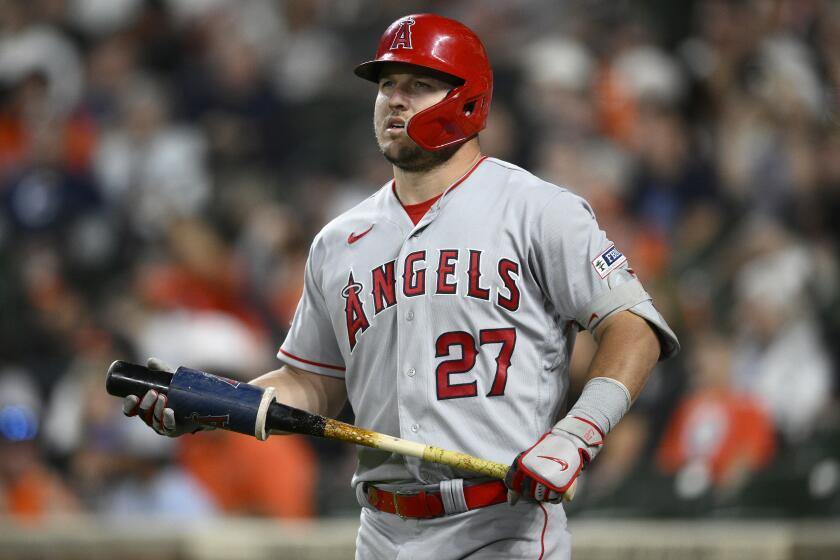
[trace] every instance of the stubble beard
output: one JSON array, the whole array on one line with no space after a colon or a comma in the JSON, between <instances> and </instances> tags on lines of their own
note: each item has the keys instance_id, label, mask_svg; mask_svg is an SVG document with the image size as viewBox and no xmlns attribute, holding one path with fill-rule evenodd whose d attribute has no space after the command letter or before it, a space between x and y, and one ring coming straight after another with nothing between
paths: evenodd
<instances>
[{"instance_id":1,"label":"stubble beard","mask_svg":"<svg viewBox=\"0 0 840 560\"><path fill-rule=\"evenodd\" d=\"M448 161L461 147L460 143L434 151L426 151L413 141L409 139L411 143L398 145L392 144L390 151L385 149L379 144L380 151L391 164L405 171L413 173L426 172L436 168Z\"/></svg>"}]
</instances>

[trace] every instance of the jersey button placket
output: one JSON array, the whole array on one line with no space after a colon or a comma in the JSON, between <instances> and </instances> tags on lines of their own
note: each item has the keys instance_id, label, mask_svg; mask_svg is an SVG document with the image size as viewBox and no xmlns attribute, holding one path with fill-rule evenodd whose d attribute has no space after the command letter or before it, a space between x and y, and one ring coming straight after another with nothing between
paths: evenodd
<instances>
[{"instance_id":1,"label":"jersey button placket","mask_svg":"<svg viewBox=\"0 0 840 560\"><path fill-rule=\"evenodd\" d=\"M423 433L421 429L424 419L424 411L427 407L429 395L425 393L428 380L425 372L429 366L426 362L429 347L427 296L428 287L431 277L428 249L417 243L419 239L408 236L397 258L396 276L398 284L397 289L397 307L399 311L395 322L397 329L397 363L399 367L396 377L398 404L398 416L400 424L400 436L409 440L418 440ZM426 270L420 293L412 296L406 295L406 261L409 254L425 248L427 252L424 259L415 261L408 273ZM415 458L405 458L405 465L410 476L419 476L421 467ZM420 282L420 278L412 278L408 281Z\"/></svg>"},{"instance_id":2,"label":"jersey button placket","mask_svg":"<svg viewBox=\"0 0 840 560\"><path fill-rule=\"evenodd\" d=\"M397 307L399 315L396 324L397 332L396 340L397 344L396 353L397 363L402 364L402 372L406 374L397 376L397 386L398 414L400 429L400 436L404 437L417 432L411 428L417 425L411 408L409 399L402 396L412 394L416 391L412 370L416 374L416 357L412 343L415 327L415 312L410 308L414 303L411 298L405 298L402 287L405 272L404 267L406 256L411 250L409 246L412 239L410 234L406 239L398 257L396 270L397 282Z\"/></svg>"}]
</instances>

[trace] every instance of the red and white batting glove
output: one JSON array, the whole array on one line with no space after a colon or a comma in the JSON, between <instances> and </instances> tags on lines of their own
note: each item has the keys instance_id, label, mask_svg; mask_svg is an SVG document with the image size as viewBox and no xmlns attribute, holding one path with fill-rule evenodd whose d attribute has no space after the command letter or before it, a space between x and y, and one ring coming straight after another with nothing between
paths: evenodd
<instances>
[{"instance_id":1,"label":"red and white batting glove","mask_svg":"<svg viewBox=\"0 0 840 560\"><path fill-rule=\"evenodd\" d=\"M142 399L134 395L130 395L124 398L123 405L123 411L126 416L137 416L158 433L170 437L177 437L184 434L214 428L191 423L176 423L174 410L167 407L168 401L168 395L152 390L148 390ZM175 373L175 368L156 358L149 358L146 366L150 369Z\"/></svg>"},{"instance_id":2,"label":"red and white batting glove","mask_svg":"<svg viewBox=\"0 0 840 560\"><path fill-rule=\"evenodd\" d=\"M572 416L566 416L541 438L534 446L518 455L508 472L505 482L508 488L508 502L513 506L522 497L530 501L559 502L577 478L581 470L597 455L603 444L604 435L595 424L583 418Z\"/></svg>"}]
</instances>

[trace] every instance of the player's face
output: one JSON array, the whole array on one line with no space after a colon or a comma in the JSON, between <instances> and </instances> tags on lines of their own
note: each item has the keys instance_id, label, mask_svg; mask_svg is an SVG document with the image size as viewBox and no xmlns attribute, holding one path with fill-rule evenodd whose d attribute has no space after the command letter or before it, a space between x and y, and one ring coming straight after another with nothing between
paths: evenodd
<instances>
[{"instance_id":1,"label":"player's face","mask_svg":"<svg viewBox=\"0 0 840 560\"><path fill-rule=\"evenodd\" d=\"M453 87L451 83L421 69L405 65L395 64L385 66L380 74L378 94L375 102L374 119L374 129L379 147L384 156L394 165L408 171L418 172L434 168L450 158L458 147L431 152L424 150L409 137L406 130L407 123L412 116L442 100Z\"/></svg>"}]
</instances>

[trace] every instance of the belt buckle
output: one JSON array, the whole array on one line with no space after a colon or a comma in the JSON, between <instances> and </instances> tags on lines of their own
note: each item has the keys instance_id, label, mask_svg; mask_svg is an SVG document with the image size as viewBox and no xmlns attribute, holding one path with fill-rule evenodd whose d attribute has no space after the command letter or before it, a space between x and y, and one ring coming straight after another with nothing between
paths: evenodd
<instances>
[{"instance_id":1,"label":"belt buckle","mask_svg":"<svg viewBox=\"0 0 840 560\"><path fill-rule=\"evenodd\" d=\"M398 491L393 492L392 497L393 495L393 501L395 512L402 520L408 519L400 510L398 499L399 496L407 496L416 495L416 492L410 492L402 491L396 490Z\"/></svg>"}]
</instances>

